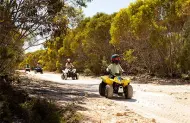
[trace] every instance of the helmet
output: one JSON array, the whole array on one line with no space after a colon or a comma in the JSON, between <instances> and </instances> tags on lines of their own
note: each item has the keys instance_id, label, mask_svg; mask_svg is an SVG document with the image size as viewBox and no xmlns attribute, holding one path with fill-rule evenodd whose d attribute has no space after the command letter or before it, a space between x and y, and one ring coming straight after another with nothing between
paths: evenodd
<instances>
[{"instance_id":1,"label":"helmet","mask_svg":"<svg viewBox=\"0 0 190 123\"><path fill-rule=\"evenodd\" d=\"M68 58L67 61L69 64L71 62L70 58Z\"/></svg>"},{"instance_id":2,"label":"helmet","mask_svg":"<svg viewBox=\"0 0 190 123\"><path fill-rule=\"evenodd\" d=\"M120 56L117 54L115 54L111 56L111 60L113 64L114 63L118 64L120 61Z\"/></svg>"}]
</instances>

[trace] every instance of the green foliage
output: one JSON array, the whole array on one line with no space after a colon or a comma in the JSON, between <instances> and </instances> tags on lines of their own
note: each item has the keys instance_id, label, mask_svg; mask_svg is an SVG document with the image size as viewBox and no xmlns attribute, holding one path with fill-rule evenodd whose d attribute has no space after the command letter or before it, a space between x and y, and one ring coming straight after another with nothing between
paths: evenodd
<instances>
[{"instance_id":1,"label":"green foliage","mask_svg":"<svg viewBox=\"0 0 190 123\"><path fill-rule=\"evenodd\" d=\"M3 123L10 123L14 122L25 123L69 123L78 123L81 121L82 117L79 113L76 112L76 106L73 104L69 104L65 106L62 107L57 105L53 102L48 100L35 97L32 98L28 96L28 94L24 91L19 88L19 89L9 84L9 80L5 82L0 76L0 122Z\"/></svg>"},{"instance_id":2,"label":"green foliage","mask_svg":"<svg viewBox=\"0 0 190 123\"><path fill-rule=\"evenodd\" d=\"M19 64L19 68L22 69L26 67L26 64L29 64L32 69L36 67L37 63L40 63L43 67L44 62L43 59L44 53L45 55L45 50L39 50L37 51L32 53L28 53L24 55L24 60Z\"/></svg>"},{"instance_id":3,"label":"green foliage","mask_svg":"<svg viewBox=\"0 0 190 123\"><path fill-rule=\"evenodd\" d=\"M92 17L88 23L86 25L84 35L85 33L85 38L81 41L83 41L83 53L86 54L86 62L85 62L88 68L91 69L92 72L96 74L100 74L102 71L102 61L104 57L107 61L109 58L113 51L112 47L109 43L111 37L109 33L109 32L111 25L112 20L115 15L109 15L102 13L98 13L93 17Z\"/></svg>"},{"instance_id":4,"label":"green foliage","mask_svg":"<svg viewBox=\"0 0 190 123\"><path fill-rule=\"evenodd\" d=\"M115 17L110 30L112 38L111 43L116 46L117 49L124 53L124 59L130 59L131 52L126 52L126 49L134 49L133 53L135 58L137 62L133 63L137 67L146 68L148 72L165 75L169 75L178 74L183 71L184 72L189 69L187 61L186 63L182 62L188 60L181 60L188 57L184 55L189 53L183 52L188 43L184 43L187 38L184 37L184 29L186 30L184 25L187 23L189 16L189 12L186 11L189 10L189 1L185 0L176 0L172 1L162 0L164 1L156 0L153 1L151 0L142 1L144 0L138 0L125 9L120 10L120 11Z\"/></svg>"},{"instance_id":5,"label":"green foliage","mask_svg":"<svg viewBox=\"0 0 190 123\"><path fill-rule=\"evenodd\" d=\"M124 69L128 69L128 68L140 71L144 71L158 75L167 76L181 76L180 74L189 72L190 67L189 63L190 61L189 54L190 54L189 50L190 46L189 39L190 26L189 22L190 14L190 0L175 0L171 1L165 0L137 0L137 1L129 5L129 7L122 9L118 12L110 15L103 13L98 13L94 16L90 18L84 18L79 8L77 9L71 8L68 10L72 13L70 17L77 17L70 26L68 26L69 22L67 16L56 16L54 19L54 23L58 24L59 28L54 35L46 44L46 54L39 60L42 60L44 65L47 70L60 70L64 65L67 58L71 58L74 63L76 68L86 73L92 73L97 75L103 72L109 63L111 55L115 53L123 55L123 60L122 65L124 65ZM74 12L78 14L73 15Z\"/></svg>"},{"instance_id":6,"label":"green foliage","mask_svg":"<svg viewBox=\"0 0 190 123\"><path fill-rule=\"evenodd\" d=\"M59 63L61 60L60 55L57 56L59 48L63 47L63 43L64 37L68 30L67 29L72 26L74 29L83 16L81 9L81 7L86 7L86 3L92 0L70 0L66 1L58 0L50 0L46 1L42 0L33 1L23 0L20 1L16 0L2 0L0 6L0 64L0 75L8 74L14 71L14 70L22 59L23 51L28 48L32 46L38 45L38 39L46 39L49 37L56 37L50 40L46 45L51 50L47 52L49 57L45 58L42 54L42 58L35 58L40 56L36 52L34 56L28 56L32 59L26 59L24 64L20 64L20 67L23 67L25 63L30 62L31 66L35 66L39 59L42 63L45 60L46 60L49 61L45 67L49 70L57 70L56 64L56 60L54 63L54 59L58 59ZM23 46L24 42L29 45L26 48L26 45L24 50ZM44 12L45 9L48 12ZM45 59L41 60L40 59Z\"/></svg>"},{"instance_id":7,"label":"green foliage","mask_svg":"<svg viewBox=\"0 0 190 123\"><path fill-rule=\"evenodd\" d=\"M53 103L43 99L31 99L31 100L26 102L22 104L21 105L22 108L25 112L26 118L28 123L29 122L34 123L34 122L37 123L61 123L61 118L62 116L60 112L60 109Z\"/></svg>"},{"instance_id":8,"label":"green foliage","mask_svg":"<svg viewBox=\"0 0 190 123\"><path fill-rule=\"evenodd\" d=\"M99 74L102 70L102 61L103 57L107 62L112 52L112 47L109 43L111 37L109 33L109 32L111 25L112 20L115 15L116 14L110 15L109 15L102 13L98 13L98 14L91 18L86 18L82 20L80 20L77 27L75 28L66 30L66 32L61 31L61 33L56 33L55 37L49 40L45 45L47 49L42 53L42 57L41 55L38 60L40 60L44 66L45 69L48 70L53 71L57 70L59 71L64 67L66 59L69 58L73 61L76 68L80 70L77 71L82 71L86 68L90 69L94 74ZM59 20L59 21L64 21L65 20L60 20L58 16L57 18L56 16L55 21ZM37 52L33 53L32 54L36 56ZM24 61L27 61L27 57L26 60ZM111 52L106 52L109 51Z\"/></svg>"},{"instance_id":9,"label":"green foliage","mask_svg":"<svg viewBox=\"0 0 190 123\"><path fill-rule=\"evenodd\" d=\"M136 58L137 57L133 56L134 50L130 49L128 51L124 52L123 57L124 61L125 60L130 64L133 62L135 62Z\"/></svg>"},{"instance_id":10,"label":"green foliage","mask_svg":"<svg viewBox=\"0 0 190 123\"><path fill-rule=\"evenodd\" d=\"M106 58L105 55L102 60L101 67L101 73L105 73L106 70L109 65L109 63Z\"/></svg>"},{"instance_id":11,"label":"green foliage","mask_svg":"<svg viewBox=\"0 0 190 123\"><path fill-rule=\"evenodd\" d=\"M82 115L76 112L76 105L73 103L68 103L70 104L66 104L64 108L63 107L62 111L64 114L63 119L65 119L61 122L66 123L80 123L82 118L83 118Z\"/></svg>"},{"instance_id":12,"label":"green foliage","mask_svg":"<svg viewBox=\"0 0 190 123\"><path fill-rule=\"evenodd\" d=\"M55 70L60 69L61 64L62 60L62 55L58 52L63 46L63 42L70 26L75 27L83 16L79 7L86 6L86 2L90 2L92 0L72 0L66 1L70 4L66 4L65 1L59 0L50 0L46 1L42 0L33 1L23 0L1 0L0 9L0 76L10 74L12 74L18 66L19 62L22 69L26 64L30 64L31 68L35 67L37 63L41 63L48 70ZM44 100L37 99L33 99L29 98L25 92L19 90L13 89L9 82L5 83L3 79L0 78L0 122L4 123L21 122L32 122L36 123L40 122L45 123L51 122L54 123L67 122L67 120L61 118L60 109L56 105ZM49 40L45 45L48 50L42 50L27 54L23 55L24 51L23 46L25 42L29 45L26 49L34 45L38 45L37 36L43 39L48 38L44 36L55 37ZM78 122L79 117L70 117L72 122ZM20 64L23 58L25 60ZM45 9L48 12L44 12ZM66 50L70 50L69 48Z\"/></svg>"},{"instance_id":13,"label":"green foliage","mask_svg":"<svg viewBox=\"0 0 190 123\"><path fill-rule=\"evenodd\" d=\"M62 64L58 61L57 60L56 65L57 70L60 70L60 69L62 66ZM60 72L62 71L60 71L58 71Z\"/></svg>"},{"instance_id":14,"label":"green foliage","mask_svg":"<svg viewBox=\"0 0 190 123\"><path fill-rule=\"evenodd\" d=\"M23 44L23 40L20 40L16 41L17 37L21 35L11 32L11 31L6 34L4 34L2 26L0 28L1 32L0 30L0 75L4 75L9 74L12 72L14 72L14 68L15 70L17 66L22 59L22 55L23 51L22 48Z\"/></svg>"},{"instance_id":15,"label":"green foliage","mask_svg":"<svg viewBox=\"0 0 190 123\"><path fill-rule=\"evenodd\" d=\"M5 82L1 77L0 80L0 122L5 122L10 123L14 121L15 120L17 120L13 118L23 119L21 118L23 114L22 109L19 105L20 104L25 102L28 98L28 94L25 92L24 91L15 89L9 84L11 82L7 81Z\"/></svg>"},{"instance_id":16,"label":"green foliage","mask_svg":"<svg viewBox=\"0 0 190 123\"><path fill-rule=\"evenodd\" d=\"M123 37L127 35L130 35L130 31L128 31L130 27L130 19L128 14L127 9L121 9L119 13L117 13L113 20L112 25L110 31L111 36L112 36L110 44L111 43L115 45L124 39L120 39Z\"/></svg>"},{"instance_id":17,"label":"green foliage","mask_svg":"<svg viewBox=\"0 0 190 123\"><path fill-rule=\"evenodd\" d=\"M183 73L187 73L190 69L190 63L189 65L190 61L190 54L189 56L190 52L190 19L187 19L189 20L185 23L184 34L184 41L183 50L182 48L181 53L178 60L179 60L179 66L180 64L179 70L180 68Z\"/></svg>"},{"instance_id":18,"label":"green foliage","mask_svg":"<svg viewBox=\"0 0 190 123\"><path fill-rule=\"evenodd\" d=\"M84 71L84 73L86 76L90 76L93 75L92 71L88 68L87 67Z\"/></svg>"}]
</instances>

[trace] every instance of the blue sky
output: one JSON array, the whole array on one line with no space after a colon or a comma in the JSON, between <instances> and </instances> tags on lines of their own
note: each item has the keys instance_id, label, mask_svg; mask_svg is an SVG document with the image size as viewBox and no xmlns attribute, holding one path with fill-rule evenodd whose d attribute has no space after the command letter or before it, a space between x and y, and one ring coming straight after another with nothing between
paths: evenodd
<instances>
[{"instance_id":1,"label":"blue sky","mask_svg":"<svg viewBox=\"0 0 190 123\"><path fill-rule=\"evenodd\" d=\"M86 9L85 7L83 10L86 17L90 17L89 16L91 17L97 13L98 12L103 12L109 14L111 14L115 12L118 12L120 9L128 7L128 6L130 3L136 1L134 0L93 0L93 1L87 4L88 5ZM26 52L31 52L41 49L43 49L43 46L39 45L41 46L37 46L29 48Z\"/></svg>"},{"instance_id":2,"label":"blue sky","mask_svg":"<svg viewBox=\"0 0 190 123\"><path fill-rule=\"evenodd\" d=\"M91 16L90 17L94 15L98 12L104 12L108 14L111 14L115 12L118 12L120 9L128 7L128 6L130 3L136 1L134 0L93 0L92 2L87 4L88 6L87 8L83 9L85 16L87 17Z\"/></svg>"}]
</instances>

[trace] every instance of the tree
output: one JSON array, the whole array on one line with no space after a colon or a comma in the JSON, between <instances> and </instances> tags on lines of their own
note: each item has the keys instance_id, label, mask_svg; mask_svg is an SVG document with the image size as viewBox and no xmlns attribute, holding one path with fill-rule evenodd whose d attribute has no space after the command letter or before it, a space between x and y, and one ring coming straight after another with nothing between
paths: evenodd
<instances>
[{"instance_id":1,"label":"tree","mask_svg":"<svg viewBox=\"0 0 190 123\"><path fill-rule=\"evenodd\" d=\"M183 47L183 36L182 36L184 25L187 20L187 14L184 12L188 10L189 1L185 0L178 0L172 1L162 0L164 1L156 0L153 1L149 0L145 1L139 0L132 4L127 8L120 11L116 16L112 24L111 31L112 38L111 43L122 50L128 49L133 49L135 53L133 53L136 57L136 65L141 67L141 69L146 69L151 73L155 73L168 75L177 74L179 69L178 66L178 58Z\"/></svg>"},{"instance_id":2,"label":"tree","mask_svg":"<svg viewBox=\"0 0 190 123\"><path fill-rule=\"evenodd\" d=\"M111 37L109 31L111 26L112 20L115 15L116 14L110 15L109 15L102 13L98 13L94 16L93 16L87 25L86 30L85 28L86 34L85 41L84 50L87 55L88 59L86 59L87 61L86 66L91 69L93 73L98 74L99 74L102 72L103 72L100 66L102 66L102 61L105 57L106 62L110 60L111 53L112 55L114 51L112 45L108 44L111 39ZM106 67L105 65L104 67Z\"/></svg>"},{"instance_id":3,"label":"tree","mask_svg":"<svg viewBox=\"0 0 190 123\"><path fill-rule=\"evenodd\" d=\"M70 30L64 41L63 46L60 50L60 51L64 56L71 57L77 62L73 62L80 70L89 69L95 74L97 74L101 73L103 68L102 67L104 61L108 61L110 59L110 55L113 53L112 46L108 43L111 38L109 32L112 20L115 15L116 14L110 15L109 15L102 13L97 13L96 15L91 18L87 18L81 21L78 25L76 29Z\"/></svg>"},{"instance_id":4,"label":"tree","mask_svg":"<svg viewBox=\"0 0 190 123\"><path fill-rule=\"evenodd\" d=\"M46 40L60 31L58 30L66 30L67 27L64 24L62 28L63 23L59 23L59 20L56 20L56 16L59 17L57 16L65 17L64 19L64 23L68 25L67 21L68 22L70 18L74 19L74 14L73 8L76 7L86 6L86 2L91 0L64 0L66 1L58 0L46 0L48 1L40 0L0 0L0 53L1 51L0 58L1 58L0 63L1 68L0 69L0 73L9 73L10 70L19 59L24 50L22 48L24 43L28 42L29 47L31 46L38 45L38 41L43 39Z\"/></svg>"},{"instance_id":5,"label":"tree","mask_svg":"<svg viewBox=\"0 0 190 123\"><path fill-rule=\"evenodd\" d=\"M110 15L102 13L98 13L94 16L90 18L84 18L80 10L70 7L66 12L71 14L60 14L64 16L57 15L52 20L55 30L51 37L45 45L46 49L44 64L50 70L60 70L60 68L64 66L64 62L68 57L72 58L76 67L83 71L86 69L96 74L100 74L107 64L110 59L111 54L116 53L120 54L123 58L124 62L121 62L125 69L129 69L129 71L146 72L156 75L169 76L177 76L182 73L186 73L189 69L189 39L189 34L190 0L172 0L174 1L166 0L137 0L128 7L121 10L117 13Z\"/></svg>"}]
</instances>

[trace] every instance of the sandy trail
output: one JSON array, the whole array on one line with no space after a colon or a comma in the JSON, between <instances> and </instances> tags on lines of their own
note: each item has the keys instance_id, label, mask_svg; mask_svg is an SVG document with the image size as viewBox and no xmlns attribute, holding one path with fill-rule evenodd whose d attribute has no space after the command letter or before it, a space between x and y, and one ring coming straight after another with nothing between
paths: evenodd
<instances>
[{"instance_id":1,"label":"sandy trail","mask_svg":"<svg viewBox=\"0 0 190 123\"><path fill-rule=\"evenodd\" d=\"M100 120L104 123L114 122L112 123L121 122L141 122L148 122L173 123L190 123L190 85L167 85L145 84L132 84L134 91L134 95L133 99L127 100L123 98L119 97L115 97L111 100L103 97L98 96L98 92L98 86L101 81L99 78L82 77L78 80L61 80L61 74L48 73L40 74L35 74L31 72L27 75L33 78L38 78L38 79L51 81L58 84L67 84L69 88L82 89L86 95L96 94L97 96L91 98L87 98L86 104L80 104L89 109L88 111L83 111L81 112L91 119L94 119L94 122L99 122ZM133 117L132 120L128 117Z\"/></svg>"}]
</instances>

